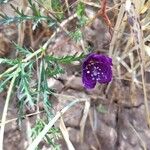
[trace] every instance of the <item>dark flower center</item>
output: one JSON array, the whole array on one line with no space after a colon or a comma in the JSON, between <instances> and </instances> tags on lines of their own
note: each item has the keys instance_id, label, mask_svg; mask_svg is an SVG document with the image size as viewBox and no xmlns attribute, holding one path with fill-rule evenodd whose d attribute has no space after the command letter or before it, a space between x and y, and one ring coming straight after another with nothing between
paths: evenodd
<instances>
[{"instance_id":1,"label":"dark flower center","mask_svg":"<svg viewBox=\"0 0 150 150\"><path fill-rule=\"evenodd\" d=\"M101 80L102 76L104 79L104 73L102 71L101 67L100 67L102 64L96 61L94 62L95 61L90 61L86 68L86 72L88 75L89 76L93 79L91 80L98 80L96 81Z\"/></svg>"}]
</instances>

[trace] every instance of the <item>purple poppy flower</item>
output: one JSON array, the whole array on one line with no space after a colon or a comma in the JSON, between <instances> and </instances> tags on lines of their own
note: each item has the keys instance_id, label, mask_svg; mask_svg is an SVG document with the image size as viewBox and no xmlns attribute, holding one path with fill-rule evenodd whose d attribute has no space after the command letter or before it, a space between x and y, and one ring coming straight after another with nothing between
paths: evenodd
<instances>
[{"instance_id":1,"label":"purple poppy flower","mask_svg":"<svg viewBox=\"0 0 150 150\"><path fill-rule=\"evenodd\" d=\"M111 81L112 77L112 68L111 70L112 63L112 59L107 56L99 54L93 53L92 53L87 56L87 57L84 61L82 67L82 81L84 85L85 88L90 89L94 88L97 82L102 83L107 83Z\"/></svg>"}]
</instances>

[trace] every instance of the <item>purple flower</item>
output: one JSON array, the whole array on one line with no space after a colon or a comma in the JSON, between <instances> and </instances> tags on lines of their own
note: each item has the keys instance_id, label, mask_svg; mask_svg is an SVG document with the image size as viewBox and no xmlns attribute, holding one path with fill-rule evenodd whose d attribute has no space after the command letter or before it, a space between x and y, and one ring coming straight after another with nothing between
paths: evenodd
<instances>
[{"instance_id":1,"label":"purple flower","mask_svg":"<svg viewBox=\"0 0 150 150\"><path fill-rule=\"evenodd\" d=\"M84 61L82 67L82 81L84 85L85 88L90 89L94 88L97 82L102 83L107 83L111 81L112 77L112 68L111 70L112 63L112 59L107 56L99 54L93 53L92 53L87 56L87 57Z\"/></svg>"}]
</instances>

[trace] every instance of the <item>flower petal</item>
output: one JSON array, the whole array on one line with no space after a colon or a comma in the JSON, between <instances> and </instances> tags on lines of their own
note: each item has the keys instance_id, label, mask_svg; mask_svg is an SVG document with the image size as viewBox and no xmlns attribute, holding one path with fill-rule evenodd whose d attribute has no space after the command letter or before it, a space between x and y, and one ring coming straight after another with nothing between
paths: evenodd
<instances>
[{"instance_id":1,"label":"flower petal","mask_svg":"<svg viewBox=\"0 0 150 150\"><path fill-rule=\"evenodd\" d=\"M105 66L101 65L101 71L97 80L99 83L109 83L112 79L112 70L110 66Z\"/></svg>"},{"instance_id":2,"label":"flower petal","mask_svg":"<svg viewBox=\"0 0 150 150\"><path fill-rule=\"evenodd\" d=\"M83 84L86 89L90 89L94 88L96 84L96 80L92 81L91 80L87 80L84 78L82 78L82 80Z\"/></svg>"},{"instance_id":3,"label":"flower petal","mask_svg":"<svg viewBox=\"0 0 150 150\"><path fill-rule=\"evenodd\" d=\"M95 54L91 55L90 58L92 56L93 58L94 59L98 61L107 65L111 65L112 67L112 59L107 56L98 54Z\"/></svg>"},{"instance_id":4,"label":"flower petal","mask_svg":"<svg viewBox=\"0 0 150 150\"><path fill-rule=\"evenodd\" d=\"M112 63L112 59L107 56L99 54L93 53L92 53L87 56L87 57L84 61L82 67L82 81L84 85L84 87L90 89L95 87L96 83L96 82L103 83L107 83L111 81L112 79L112 71L111 66L113 65Z\"/></svg>"},{"instance_id":5,"label":"flower petal","mask_svg":"<svg viewBox=\"0 0 150 150\"><path fill-rule=\"evenodd\" d=\"M91 74L85 71L83 71L82 76L82 81L85 88L90 89L94 88L96 84L96 80L94 79L93 81L92 78L90 75Z\"/></svg>"}]
</instances>

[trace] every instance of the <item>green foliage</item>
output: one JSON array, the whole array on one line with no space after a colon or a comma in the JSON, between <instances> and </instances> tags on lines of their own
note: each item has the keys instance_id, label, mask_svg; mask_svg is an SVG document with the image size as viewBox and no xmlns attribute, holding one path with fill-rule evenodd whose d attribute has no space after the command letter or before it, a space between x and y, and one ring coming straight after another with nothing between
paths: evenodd
<instances>
[{"instance_id":1,"label":"green foliage","mask_svg":"<svg viewBox=\"0 0 150 150\"><path fill-rule=\"evenodd\" d=\"M29 105L33 110L34 108L34 100L33 100L34 98L32 97L33 93L33 91L31 91L31 83L32 67L33 63L29 64L31 63L25 64L27 63L20 63L19 66L20 70L18 82L19 83L18 86L18 92L19 94L18 99L19 101L23 101L25 105L26 104Z\"/></svg>"},{"instance_id":2,"label":"green foliage","mask_svg":"<svg viewBox=\"0 0 150 150\"><path fill-rule=\"evenodd\" d=\"M76 29L75 31L70 32L70 37L77 42L81 41L82 37L83 37L82 32L82 26L83 28L86 24L88 20L86 16L85 15L85 7L84 3L83 3L79 1L77 7L76 8L76 12L78 17Z\"/></svg>"},{"instance_id":3,"label":"green foliage","mask_svg":"<svg viewBox=\"0 0 150 150\"><path fill-rule=\"evenodd\" d=\"M19 60L17 59L10 59L4 58L0 58L0 64L4 64L13 65L17 64Z\"/></svg>"},{"instance_id":4,"label":"green foliage","mask_svg":"<svg viewBox=\"0 0 150 150\"><path fill-rule=\"evenodd\" d=\"M32 0L28 0L30 7L33 13L33 16L41 16L40 9L39 10L33 2L32 4Z\"/></svg>"},{"instance_id":5,"label":"green foliage","mask_svg":"<svg viewBox=\"0 0 150 150\"><path fill-rule=\"evenodd\" d=\"M15 47L18 52L24 60L20 59L12 59L0 58L0 64L4 64L12 66L9 72L4 72L4 73L0 75L4 77L0 80L0 91L2 92L13 77L16 72L16 71L12 69L13 68L14 68L19 71L18 72L17 78L14 86L17 93L18 103L18 107L19 121L21 121L21 119L24 114L24 110L25 106L29 109L34 109L34 107L37 102L37 101L42 100L44 105L44 108L48 115L50 120L52 115L51 110L52 107L49 98L50 95L53 94L53 90L48 87L47 79L50 77L54 77L60 74L64 73L64 69L61 66L61 64L65 64L74 62L75 61L79 61L85 57L83 53L79 55L77 54L70 56L69 55L61 57L57 57L53 55L43 55L44 51L42 48L41 51L37 56L36 52L31 52L29 49L21 47L15 43ZM35 76L35 61L36 60L39 59L39 62L40 66L37 71L39 75ZM28 57L34 56L35 55L34 59L30 59L26 62L23 61ZM40 95L39 99L38 100L38 95Z\"/></svg>"},{"instance_id":6,"label":"green foliage","mask_svg":"<svg viewBox=\"0 0 150 150\"><path fill-rule=\"evenodd\" d=\"M78 1L80 2L78 3L76 11L78 16L81 17L84 15L85 7L85 6L82 2Z\"/></svg>"},{"instance_id":7,"label":"green foliage","mask_svg":"<svg viewBox=\"0 0 150 150\"><path fill-rule=\"evenodd\" d=\"M88 20L88 19L85 15L85 7L84 3L83 3L79 1L78 5L77 6L76 11L78 18L78 25L79 27L83 27L86 23Z\"/></svg>"},{"instance_id":8,"label":"green foliage","mask_svg":"<svg viewBox=\"0 0 150 150\"><path fill-rule=\"evenodd\" d=\"M55 14L58 19L61 20L64 18L63 9L62 5L60 0L52 0L51 2L51 6L54 12L55 10L56 14Z\"/></svg>"},{"instance_id":9,"label":"green foliage","mask_svg":"<svg viewBox=\"0 0 150 150\"><path fill-rule=\"evenodd\" d=\"M42 3L44 7L48 10L52 9L51 8L51 0L38 0L41 5Z\"/></svg>"},{"instance_id":10,"label":"green foliage","mask_svg":"<svg viewBox=\"0 0 150 150\"><path fill-rule=\"evenodd\" d=\"M12 17L8 16L5 14L0 13L0 17L1 15L2 19L0 19L0 24L7 24L16 23L20 23L24 21L31 20L33 21L33 29L35 29L37 25L43 21L50 22L48 23L53 25L55 24L55 21L51 18L48 16L43 15L39 9L38 9L34 3L32 3L32 0L28 0L29 4L30 9L31 7L32 13L34 15L26 15L23 10L19 10L21 9L15 7L14 5L10 4L13 10L16 12L17 16ZM54 23L52 23L53 21Z\"/></svg>"},{"instance_id":11,"label":"green foliage","mask_svg":"<svg viewBox=\"0 0 150 150\"><path fill-rule=\"evenodd\" d=\"M17 93L18 103L17 107L18 105L18 121L19 125L21 125L22 117L24 114L24 110L25 106L28 107L29 111L30 109L34 110L35 108L34 109L35 97L35 91L31 83L33 67L33 62L25 63L20 62L18 65L18 67L20 70L19 75L18 73L18 77L16 81Z\"/></svg>"},{"instance_id":12,"label":"green foliage","mask_svg":"<svg viewBox=\"0 0 150 150\"><path fill-rule=\"evenodd\" d=\"M82 33L80 29L76 29L76 31L74 32L70 32L70 35L73 40L77 42L79 42L82 38L83 34L82 36Z\"/></svg>"},{"instance_id":13,"label":"green foliage","mask_svg":"<svg viewBox=\"0 0 150 150\"><path fill-rule=\"evenodd\" d=\"M36 6L35 3L32 2L32 0L28 0L29 4L30 9L31 7L32 15L26 15L23 10L20 10L17 6L17 9L14 5L10 4L12 8L14 11L15 13L16 11L17 16L11 17L5 14L1 13L0 14L0 25L5 24L17 23L17 24L28 20L32 21L33 25L33 30L41 23L44 21L47 22L48 26L51 27L56 27L57 25L57 20L59 21L63 19L64 18L63 11L61 4L59 0L51 1L52 8L54 11L58 11L59 12L55 12L57 13L52 17L45 15L40 11L39 7Z\"/></svg>"},{"instance_id":14,"label":"green foliage","mask_svg":"<svg viewBox=\"0 0 150 150\"><path fill-rule=\"evenodd\" d=\"M24 47L22 47L19 45L15 43L14 44L14 45L16 49L17 52L25 57L26 55L26 57L32 54L32 52L28 49Z\"/></svg>"},{"instance_id":15,"label":"green foliage","mask_svg":"<svg viewBox=\"0 0 150 150\"><path fill-rule=\"evenodd\" d=\"M13 76L14 75L14 71L12 74L5 74L3 78L0 78L0 93L3 91L10 80ZM19 59L14 59L0 58L0 64L3 64L11 66L17 65L19 63Z\"/></svg>"},{"instance_id":16,"label":"green foliage","mask_svg":"<svg viewBox=\"0 0 150 150\"><path fill-rule=\"evenodd\" d=\"M16 59L0 58L0 64L5 65L8 69L0 74L0 93L6 89L10 86L10 82L15 75L15 80L11 93L15 95L17 99L18 115L18 122L20 126L22 121L22 120L25 115L26 109L31 110L36 110L38 103L42 102L44 108L45 116L49 121L53 117L51 100L50 97L54 92L54 90L48 87L48 79L57 77L57 75L63 74L65 71L62 64L68 64L72 63L76 61L81 61L85 57L85 53L79 54L69 55L61 57L57 57L54 55L46 55L44 47L36 51L31 49L26 48L14 43L14 46L18 55ZM0 25L5 24L15 23L17 24L28 20L32 21L34 30L40 22L44 21L50 26L55 26L61 23L60 22L64 17L62 2L59 0L50 0L52 1L47 0L47 3L50 4L49 10L53 12L51 17L43 13L40 9L43 5L42 4L43 0L38 0L41 2L41 6L39 7L32 0L28 0L29 6L31 10L32 15L28 15L23 11L13 5L10 6L15 12L17 16L11 17L5 14L0 14L1 18L0 21ZM84 14L84 4L80 2L77 7L77 12L79 21L78 26L75 32L70 32L70 36L77 42L82 39L82 33L80 29L85 23L86 18ZM51 128L47 135L45 136L44 140L54 148L52 149L59 149L59 146L54 142L60 135L60 131L56 128ZM36 122L36 123L32 133L32 138L35 139L37 135L41 132L45 125L46 125L44 121L40 120ZM7 3L3 0L2 3Z\"/></svg>"},{"instance_id":17,"label":"green foliage","mask_svg":"<svg viewBox=\"0 0 150 150\"><path fill-rule=\"evenodd\" d=\"M79 61L85 57L85 54L83 53L82 52L79 56L78 53L75 54L71 56L67 55L67 56L60 57L56 57L53 55L49 55L45 57L47 61L51 61L64 64L68 64L74 62L75 61Z\"/></svg>"},{"instance_id":18,"label":"green foliage","mask_svg":"<svg viewBox=\"0 0 150 150\"><path fill-rule=\"evenodd\" d=\"M48 79L47 68L46 66L45 68L46 64L45 59L43 58L40 63L39 79L38 80L38 91L40 95L40 97L43 101L44 108L47 113L48 117L48 119L51 119L52 113L51 114L51 109L52 107L50 102L49 97L52 93L52 90L48 88L47 77Z\"/></svg>"},{"instance_id":19,"label":"green foliage","mask_svg":"<svg viewBox=\"0 0 150 150\"><path fill-rule=\"evenodd\" d=\"M12 77L11 76L7 77L7 78L3 80L1 78L0 83L0 94L3 90L4 92L4 88L5 89L7 84Z\"/></svg>"},{"instance_id":20,"label":"green foliage","mask_svg":"<svg viewBox=\"0 0 150 150\"><path fill-rule=\"evenodd\" d=\"M0 15L2 18L1 20L0 18L0 23L1 25L4 24L19 23L20 23L27 20L32 20L36 25L42 21L45 20L51 21L51 19L49 17L40 15L38 16L31 16L25 15L23 11L19 11L19 9L14 7L13 5L12 5L17 13L18 15L19 16L11 17L10 17L5 14L0 13Z\"/></svg>"},{"instance_id":21,"label":"green foliage","mask_svg":"<svg viewBox=\"0 0 150 150\"><path fill-rule=\"evenodd\" d=\"M51 145L51 148L55 150L59 150L60 148L59 149L59 144L56 143L56 140L60 138L61 136L60 130L58 128L52 127L45 136L44 139L44 141L50 145ZM45 123L43 120L37 120L35 125L33 129L32 127L32 135L31 135L34 140L41 131L42 131L46 124Z\"/></svg>"},{"instance_id":22,"label":"green foliage","mask_svg":"<svg viewBox=\"0 0 150 150\"><path fill-rule=\"evenodd\" d=\"M4 4L9 2L11 0L0 0L0 4Z\"/></svg>"},{"instance_id":23,"label":"green foliage","mask_svg":"<svg viewBox=\"0 0 150 150\"><path fill-rule=\"evenodd\" d=\"M103 114L106 114L108 112L106 108L104 108L106 107L100 104L101 105L97 106L97 111Z\"/></svg>"},{"instance_id":24,"label":"green foliage","mask_svg":"<svg viewBox=\"0 0 150 150\"><path fill-rule=\"evenodd\" d=\"M88 20L89 19L85 16L81 16L83 17L79 18L79 22L78 25L82 27L85 26Z\"/></svg>"},{"instance_id":25,"label":"green foliage","mask_svg":"<svg viewBox=\"0 0 150 150\"><path fill-rule=\"evenodd\" d=\"M63 68L61 66L54 62L48 62L47 66L48 64L48 66L46 70L47 75L50 77L54 77L59 74L63 74L64 72Z\"/></svg>"}]
</instances>

